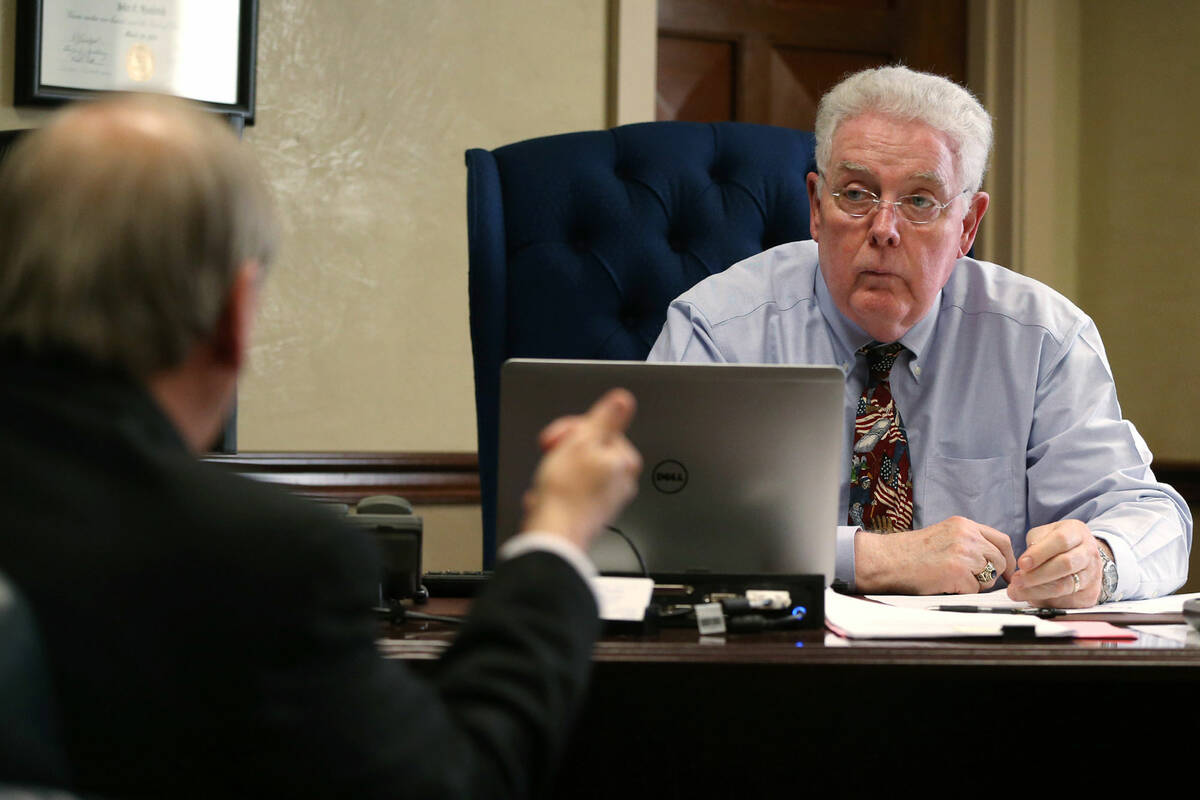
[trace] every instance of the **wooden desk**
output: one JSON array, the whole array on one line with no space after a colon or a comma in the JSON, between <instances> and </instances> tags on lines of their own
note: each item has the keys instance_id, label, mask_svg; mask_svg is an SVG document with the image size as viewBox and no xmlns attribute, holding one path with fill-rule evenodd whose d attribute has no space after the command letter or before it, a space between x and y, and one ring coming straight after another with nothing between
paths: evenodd
<instances>
[{"instance_id":1,"label":"wooden desk","mask_svg":"<svg viewBox=\"0 0 1200 800\"><path fill-rule=\"evenodd\" d=\"M1195 765L1195 724L1200 721L1200 639L1194 634L1186 645L1151 636L1132 643L1013 644L998 642L849 643L821 632L727 636L723 643L703 643L694 630L675 629L651 638L613 637L597 643L592 690L566 754L555 797L750 797L755 790L807 794L824 787L882 796L896 792L898 781L916 787L953 786L970 796L1031 783L1045 761L1055 763L1054 781L1078 793L1109 766L1125 770L1145 757L1158 770ZM410 625L394 633L394 654L419 663L436 657L452 635L444 625ZM1079 783L1073 764L1090 777Z\"/></svg>"}]
</instances>

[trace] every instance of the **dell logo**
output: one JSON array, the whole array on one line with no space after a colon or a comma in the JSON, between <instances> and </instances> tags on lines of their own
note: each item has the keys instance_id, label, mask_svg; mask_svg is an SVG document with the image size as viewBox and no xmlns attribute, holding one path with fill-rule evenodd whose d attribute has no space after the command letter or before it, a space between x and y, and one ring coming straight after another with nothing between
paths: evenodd
<instances>
[{"instance_id":1,"label":"dell logo","mask_svg":"<svg viewBox=\"0 0 1200 800\"><path fill-rule=\"evenodd\" d=\"M671 494L679 492L687 485L688 475L686 468L679 462L674 460L666 460L657 464L651 472L651 478L654 488L663 494Z\"/></svg>"}]
</instances>

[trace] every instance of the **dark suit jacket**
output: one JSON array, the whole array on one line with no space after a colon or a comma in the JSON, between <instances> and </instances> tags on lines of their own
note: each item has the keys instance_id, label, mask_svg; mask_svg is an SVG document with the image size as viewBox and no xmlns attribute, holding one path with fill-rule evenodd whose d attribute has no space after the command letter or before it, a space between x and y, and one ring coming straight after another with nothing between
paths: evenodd
<instances>
[{"instance_id":1,"label":"dark suit jacket","mask_svg":"<svg viewBox=\"0 0 1200 800\"><path fill-rule=\"evenodd\" d=\"M117 797L175 797L253 794L324 797L444 797L522 794L543 787L582 694L598 624L593 597L572 567L549 553L528 554L500 567L453 645L427 680L378 655L373 610L379 572L373 541L312 505L196 461L146 391L126 379L70 358L35 360L10 351L0 354L0 495L0 566L27 595L43 633L76 787Z\"/></svg>"}]
</instances>

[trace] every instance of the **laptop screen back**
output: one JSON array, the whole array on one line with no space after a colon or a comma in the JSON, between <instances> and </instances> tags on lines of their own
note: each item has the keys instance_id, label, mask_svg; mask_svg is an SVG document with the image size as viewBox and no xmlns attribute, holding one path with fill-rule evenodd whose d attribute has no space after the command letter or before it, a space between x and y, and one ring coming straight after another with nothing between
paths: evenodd
<instances>
[{"instance_id":1,"label":"laptop screen back","mask_svg":"<svg viewBox=\"0 0 1200 800\"><path fill-rule=\"evenodd\" d=\"M522 519L522 497L540 457L536 435L553 417L583 412L607 389L618 386L632 391L639 405L628 436L641 453L644 463L637 496L613 525L633 541L652 574L694 571L728 573L821 574L828 584L834 572L839 481L843 479L844 377L838 368L788 365L695 364L514 359L502 369L497 533L500 543L515 535ZM638 573L641 569L627 541L607 532L597 539L590 554L602 573Z\"/></svg>"}]
</instances>

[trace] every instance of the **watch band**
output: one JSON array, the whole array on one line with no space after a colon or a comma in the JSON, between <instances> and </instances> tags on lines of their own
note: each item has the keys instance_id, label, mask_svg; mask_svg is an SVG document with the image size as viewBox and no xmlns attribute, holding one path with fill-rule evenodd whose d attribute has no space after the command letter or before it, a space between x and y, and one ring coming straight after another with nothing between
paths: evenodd
<instances>
[{"instance_id":1,"label":"watch band","mask_svg":"<svg viewBox=\"0 0 1200 800\"><path fill-rule=\"evenodd\" d=\"M1114 599L1118 581L1117 568L1115 562L1108 554L1103 546L1098 545L1098 549L1101 560L1102 571L1101 578L1101 589L1097 604L1106 603Z\"/></svg>"}]
</instances>

